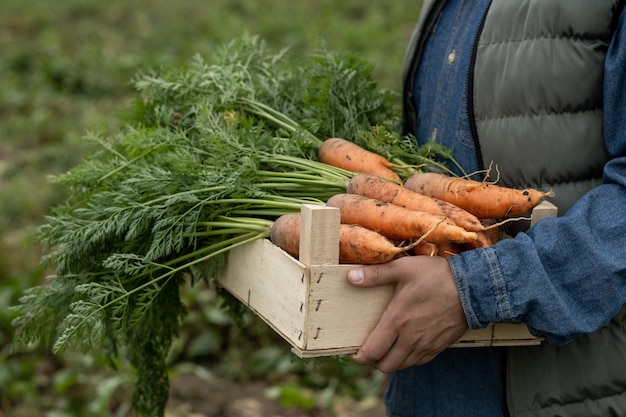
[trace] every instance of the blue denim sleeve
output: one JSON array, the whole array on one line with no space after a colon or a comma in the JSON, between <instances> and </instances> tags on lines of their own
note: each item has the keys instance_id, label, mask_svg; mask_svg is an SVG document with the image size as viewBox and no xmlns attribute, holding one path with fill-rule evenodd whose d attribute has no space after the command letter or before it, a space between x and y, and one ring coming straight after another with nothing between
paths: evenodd
<instances>
[{"instance_id":1,"label":"blue denim sleeve","mask_svg":"<svg viewBox=\"0 0 626 417\"><path fill-rule=\"evenodd\" d=\"M513 239L506 239L489 248L468 251L449 259L470 328L481 328L492 322L513 322L526 324L534 335L544 336L549 343L563 344L578 334L593 332L608 322L626 302L626 29L623 14L609 48L605 64L604 101L604 129L605 143L610 159L604 169L604 183L588 192L562 217L541 220L526 233L520 233Z\"/></svg>"}]
</instances>

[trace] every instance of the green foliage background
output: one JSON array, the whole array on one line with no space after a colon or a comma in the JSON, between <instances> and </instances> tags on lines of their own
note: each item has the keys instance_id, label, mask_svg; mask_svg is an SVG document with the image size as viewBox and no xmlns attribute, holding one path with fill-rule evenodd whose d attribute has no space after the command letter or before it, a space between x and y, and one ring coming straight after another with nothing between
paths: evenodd
<instances>
[{"instance_id":1,"label":"green foliage background","mask_svg":"<svg viewBox=\"0 0 626 417\"><path fill-rule=\"evenodd\" d=\"M355 51L375 66L375 77L383 87L399 90L403 53L420 9L421 1L364 2L356 0L331 1L245 0L178 1L164 0L129 0L125 1L65 0L58 2L39 0L2 0L0 17L0 228L0 332L0 416L95 416L126 415L127 399L122 388L130 382L121 363L119 372L111 372L97 352L90 356L68 354L53 358L44 347L18 352L12 350L11 314L8 310L24 289L41 281L47 273L39 267L40 250L30 235L51 206L64 199L60 191L49 184L46 176L63 172L79 162L84 150L83 138L88 131L116 131L120 113L134 97L129 81L140 68L181 65L196 53L204 54L245 32L263 37L275 49L288 47L293 55L308 53L322 40L331 49ZM235 381L260 377L274 383L274 395L285 396L284 403L308 408L322 406L312 402L309 393L325 389L325 407L341 396L379 395L380 377L341 360L296 362L283 342L253 317L248 317L244 332L233 325L214 302L210 289L200 290L186 295L190 313L188 324L172 352L172 374L191 370L200 376L210 371Z\"/></svg>"}]
</instances>

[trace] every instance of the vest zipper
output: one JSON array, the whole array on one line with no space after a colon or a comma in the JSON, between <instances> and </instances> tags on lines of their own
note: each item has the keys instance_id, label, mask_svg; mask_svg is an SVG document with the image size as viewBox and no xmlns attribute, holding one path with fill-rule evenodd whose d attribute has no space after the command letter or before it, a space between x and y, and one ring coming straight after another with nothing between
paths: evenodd
<instances>
[{"instance_id":1,"label":"vest zipper","mask_svg":"<svg viewBox=\"0 0 626 417\"><path fill-rule=\"evenodd\" d=\"M481 20L473 42L472 51L468 71L467 89L466 94L468 101L468 116L471 134L474 142L479 170L484 171L485 167L480 146L475 118L475 113L473 97L474 87L474 71L479 39L483 30L488 12L493 1L489 1L484 13L481 17Z\"/></svg>"}]
</instances>

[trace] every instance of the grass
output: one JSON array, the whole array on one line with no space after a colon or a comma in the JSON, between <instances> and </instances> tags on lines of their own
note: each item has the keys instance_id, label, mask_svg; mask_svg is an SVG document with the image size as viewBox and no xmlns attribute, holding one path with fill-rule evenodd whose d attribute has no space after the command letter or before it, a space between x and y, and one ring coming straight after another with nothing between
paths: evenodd
<instances>
[{"instance_id":1,"label":"grass","mask_svg":"<svg viewBox=\"0 0 626 417\"><path fill-rule=\"evenodd\" d=\"M13 303L24 289L44 279L46 272L39 267L40 250L31 237L32 231L42 222L50 206L62 200L64 196L47 182L47 176L63 172L78 162L86 150L82 139L87 131L117 129L119 113L134 95L128 82L137 70L146 67L180 65L196 53L206 53L245 32L261 36L276 49L288 47L292 54L305 54L323 41L332 49L346 49L359 53L375 66L375 77L383 87L399 90L403 55L421 3L406 0L368 4L361 1L215 0L208 1L134 0L105 2L92 0L66 0L59 2L40 0L3 0L0 22L0 168L0 304L7 306ZM88 415L105 416L123 413L125 401L102 387L124 386L123 372L115 373L107 370L102 358L95 353L93 357L51 357L45 348L34 348L29 352L12 352L11 347L11 313L0 310L0 416L41 416ZM268 365L284 364L280 376L297 373L301 380L317 380L330 373L345 375L354 369L328 364L314 370L308 365L284 365L285 357L263 349L270 357L250 358L236 333L211 302L202 298L211 294L188 294L192 312L187 330L172 355L173 364L214 360L217 352L228 352L220 371L231 378L258 377ZM252 322L254 341L271 347L277 341L263 326Z\"/></svg>"}]
</instances>

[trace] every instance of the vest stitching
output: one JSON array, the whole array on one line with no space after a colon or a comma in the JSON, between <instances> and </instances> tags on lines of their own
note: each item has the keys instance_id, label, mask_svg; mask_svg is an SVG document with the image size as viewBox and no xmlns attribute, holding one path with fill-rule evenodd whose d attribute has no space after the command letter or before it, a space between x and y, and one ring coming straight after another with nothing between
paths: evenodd
<instances>
[{"instance_id":1,"label":"vest stitching","mask_svg":"<svg viewBox=\"0 0 626 417\"><path fill-rule=\"evenodd\" d=\"M589 182L600 179L602 178L602 174L600 172L599 175L595 176L591 176L581 177L575 180L552 180L551 178L550 184L553 186L571 184L578 184L585 181Z\"/></svg>"},{"instance_id":2,"label":"vest stitching","mask_svg":"<svg viewBox=\"0 0 626 417\"><path fill-rule=\"evenodd\" d=\"M556 34L551 36L546 35L536 36L531 36L523 38L507 39L495 41L480 41L478 47L481 48L486 47L494 45L500 45L510 43L520 43L530 41L541 41L564 40L572 40L581 42L588 41L597 41L601 38L591 36L587 37L582 34L566 35L560 34Z\"/></svg>"},{"instance_id":3,"label":"vest stitching","mask_svg":"<svg viewBox=\"0 0 626 417\"><path fill-rule=\"evenodd\" d=\"M600 106L590 109L584 109L572 111L555 111L547 113L539 114L535 114L527 113L511 115L505 115L494 117L484 116L486 117L477 117L475 118L477 122L482 122L491 120L495 121L502 120L518 118L538 118L558 116L565 115L570 115L588 113L602 113L603 111L602 107Z\"/></svg>"},{"instance_id":4,"label":"vest stitching","mask_svg":"<svg viewBox=\"0 0 626 417\"><path fill-rule=\"evenodd\" d=\"M598 402L610 398L616 397L618 398L624 396L626 392L620 391L615 393L611 395L602 395L598 397L592 398L586 398L582 400L578 401L565 402L561 403L553 404L547 406L541 407L524 409L520 410L516 410L517 412L521 411L523 412L528 411L549 410L549 409L580 404L584 404L588 402Z\"/></svg>"}]
</instances>

